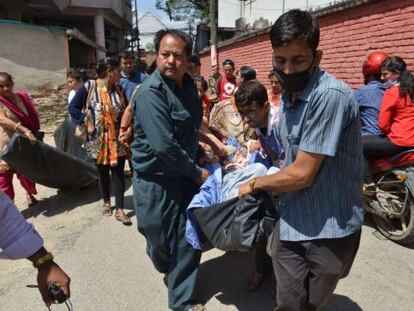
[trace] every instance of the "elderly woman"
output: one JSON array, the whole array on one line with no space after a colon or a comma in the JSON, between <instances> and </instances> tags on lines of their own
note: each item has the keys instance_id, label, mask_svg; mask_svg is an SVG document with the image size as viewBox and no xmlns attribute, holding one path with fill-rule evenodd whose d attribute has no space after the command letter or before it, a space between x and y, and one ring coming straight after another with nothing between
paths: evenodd
<instances>
[{"instance_id":1,"label":"elderly woman","mask_svg":"<svg viewBox=\"0 0 414 311\"><path fill-rule=\"evenodd\" d=\"M14 133L20 133L26 136L33 145L37 140L35 134L39 131L40 125L38 114L31 100L26 92L22 91L14 91L14 83L11 75L5 72L0 72L0 150L6 147ZM13 185L13 176L16 174L22 186L26 191L27 202L29 206L33 205L38 202L33 195L37 194L35 183L20 174L11 167L4 161L0 159L0 187L13 201L15 195Z\"/></svg>"},{"instance_id":2,"label":"elderly woman","mask_svg":"<svg viewBox=\"0 0 414 311\"><path fill-rule=\"evenodd\" d=\"M112 212L110 200L110 173L112 176L112 180L114 184L115 198L115 218L120 221L125 225L131 225L131 220L124 214L124 198L125 184L123 171L128 150L126 146L119 141L120 122L124 111L126 107L126 102L124 92L118 85L120 78L120 64L118 60L110 58L105 58L99 62L96 70L98 77L96 81L89 81L82 87L78 90L69 105L69 112L74 122L79 125L83 125L85 122L84 108L87 104L93 118L93 126L87 126L88 130L87 139L85 143L86 149L90 157L94 159L98 170L98 178L101 192L103 199L103 216L111 216ZM89 97L91 102L87 102Z\"/></svg>"}]
</instances>

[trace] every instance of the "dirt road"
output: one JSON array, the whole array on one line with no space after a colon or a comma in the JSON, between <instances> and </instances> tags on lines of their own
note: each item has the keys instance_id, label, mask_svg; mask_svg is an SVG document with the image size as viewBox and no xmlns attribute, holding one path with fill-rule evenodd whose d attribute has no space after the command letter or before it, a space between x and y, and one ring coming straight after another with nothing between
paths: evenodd
<instances>
[{"instance_id":1,"label":"dirt road","mask_svg":"<svg viewBox=\"0 0 414 311\"><path fill-rule=\"evenodd\" d=\"M16 185L18 196L16 201L25 216L34 223L46 240L46 245L55 255L57 260L73 279L72 287L74 310L130 311L157 311L166 310L166 290L162 280L162 276L156 273L145 253L145 240L137 233L135 218L133 227L124 227L112 218L105 218L100 215L98 190L96 186L83 191L64 192L39 186L38 198L42 200L36 207L25 208L24 196L20 186ZM349 278L341 281L333 297L328 310L366 311L414 311L414 251L383 239L371 226L369 222L364 226L360 250ZM198 294L199 300L207 304L208 310L219 311L237 310L246 311L271 311L274 306L269 294L270 282L266 282L263 287L254 293L248 293L243 290L246 279L253 269L253 261L252 254L225 253L215 250L204 253L199 275ZM25 285L35 283L35 272L28 261L0 261L0 310L5 311L45 310L35 289L26 288ZM128 181L126 196L126 208L132 210L132 188ZM52 310L66 310L60 306Z\"/></svg>"}]
</instances>

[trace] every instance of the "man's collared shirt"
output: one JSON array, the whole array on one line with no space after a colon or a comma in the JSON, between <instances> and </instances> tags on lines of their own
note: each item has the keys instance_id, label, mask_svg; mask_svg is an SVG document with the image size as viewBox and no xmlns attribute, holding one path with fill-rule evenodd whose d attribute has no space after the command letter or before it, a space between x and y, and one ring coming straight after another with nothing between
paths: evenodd
<instances>
[{"instance_id":1,"label":"man's collared shirt","mask_svg":"<svg viewBox=\"0 0 414 311\"><path fill-rule=\"evenodd\" d=\"M160 70L155 70L153 74L142 84L131 104L134 114L134 138L131 147L133 155L132 159L134 168L140 174L164 176L170 178L179 178L186 177L196 181L202 172L195 162L198 144L198 132L202 119L202 109L198 95L192 79L189 75L185 73L182 90L176 86L175 82L161 75Z\"/></svg>"},{"instance_id":2,"label":"man's collared shirt","mask_svg":"<svg viewBox=\"0 0 414 311\"><path fill-rule=\"evenodd\" d=\"M381 104L385 91L389 86L379 81L373 81L362 87L354 91L354 93L359 105L360 114L361 120L362 136L371 135L381 135L383 134L378 126L378 120Z\"/></svg>"},{"instance_id":3,"label":"man's collared shirt","mask_svg":"<svg viewBox=\"0 0 414 311\"><path fill-rule=\"evenodd\" d=\"M350 89L343 83L337 80L329 74L315 69L310 81L297 100L292 104L290 95L284 92L282 98L282 108L280 118L280 134L285 152L284 167L294 163L298 150L326 156L312 185L309 187L281 194L278 207L280 214L280 239L287 241L299 241L330 238L339 238L347 236L360 229L363 221L362 198L362 155L361 132L358 105Z\"/></svg>"},{"instance_id":4,"label":"man's collared shirt","mask_svg":"<svg viewBox=\"0 0 414 311\"><path fill-rule=\"evenodd\" d=\"M270 106L268 117L267 129L255 129L255 132L261 144L261 145L270 161L272 166L279 167L283 164L284 153L278 127L279 127L279 116L280 112L279 107ZM263 130L266 130L265 134Z\"/></svg>"},{"instance_id":5,"label":"man's collared shirt","mask_svg":"<svg viewBox=\"0 0 414 311\"><path fill-rule=\"evenodd\" d=\"M141 84L146 78L146 76L140 72L136 70L134 70L132 74L128 77L122 70L121 74L121 78L119 84L123 89L124 89L127 101L129 102L134 91L137 85Z\"/></svg>"}]
</instances>

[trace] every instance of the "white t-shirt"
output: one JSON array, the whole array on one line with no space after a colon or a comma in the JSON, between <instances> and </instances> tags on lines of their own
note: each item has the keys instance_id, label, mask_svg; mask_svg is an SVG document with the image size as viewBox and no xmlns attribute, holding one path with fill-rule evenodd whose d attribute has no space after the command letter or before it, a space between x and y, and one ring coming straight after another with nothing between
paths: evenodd
<instances>
[{"instance_id":1,"label":"white t-shirt","mask_svg":"<svg viewBox=\"0 0 414 311\"><path fill-rule=\"evenodd\" d=\"M68 95L68 104L70 103L74 96L75 96L76 92L75 90L71 90Z\"/></svg>"}]
</instances>

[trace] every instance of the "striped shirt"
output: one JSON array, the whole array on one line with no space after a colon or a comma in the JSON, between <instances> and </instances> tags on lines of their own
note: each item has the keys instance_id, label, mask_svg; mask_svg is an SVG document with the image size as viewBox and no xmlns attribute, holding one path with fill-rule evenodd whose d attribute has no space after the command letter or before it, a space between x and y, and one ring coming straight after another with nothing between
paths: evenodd
<instances>
[{"instance_id":1,"label":"striped shirt","mask_svg":"<svg viewBox=\"0 0 414 311\"><path fill-rule=\"evenodd\" d=\"M363 221L362 198L362 151L360 122L358 105L352 92L345 84L337 80L329 74L316 69L313 73L310 81L297 100L293 104L288 93L284 92L282 98L282 108L280 118L280 134L285 151L285 159L284 166L288 166L295 161L298 150L318 154L325 155L324 161L312 186L298 190L282 194L280 198L279 208L280 216L280 239L287 241L297 241L345 237L360 229Z\"/></svg>"}]
</instances>

